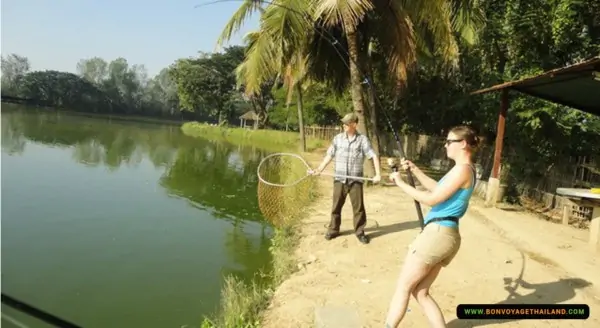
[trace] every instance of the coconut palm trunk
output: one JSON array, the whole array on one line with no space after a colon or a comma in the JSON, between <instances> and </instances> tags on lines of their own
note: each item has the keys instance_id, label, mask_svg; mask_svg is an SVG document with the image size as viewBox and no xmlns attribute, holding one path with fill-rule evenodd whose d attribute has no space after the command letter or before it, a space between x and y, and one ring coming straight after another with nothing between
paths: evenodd
<instances>
[{"instance_id":1,"label":"coconut palm trunk","mask_svg":"<svg viewBox=\"0 0 600 328\"><path fill-rule=\"evenodd\" d=\"M376 100L377 95L376 95L374 87L367 87L366 91L368 100L369 125L368 129L370 133L370 137L372 144L372 146L377 154L380 154L379 128L378 125L378 110ZM369 60L365 62L366 69L369 74L369 76L373 77L373 68L371 64L372 62L370 57Z\"/></svg>"},{"instance_id":2,"label":"coconut palm trunk","mask_svg":"<svg viewBox=\"0 0 600 328\"><path fill-rule=\"evenodd\" d=\"M359 67L360 59L360 52L358 42L358 34L355 29L346 31L346 35L348 46L348 50L350 59L349 64L350 68L351 94L354 112L359 119L359 122L357 128L360 134L368 135L367 125L365 121L365 106L364 95L362 85L362 80Z\"/></svg>"},{"instance_id":3,"label":"coconut palm trunk","mask_svg":"<svg viewBox=\"0 0 600 328\"><path fill-rule=\"evenodd\" d=\"M289 127L290 109L290 100L286 101L286 115L285 130L286 132L289 131Z\"/></svg>"},{"instance_id":4,"label":"coconut palm trunk","mask_svg":"<svg viewBox=\"0 0 600 328\"><path fill-rule=\"evenodd\" d=\"M306 143L304 126L303 113L303 100L302 85L300 81L299 82L295 84L295 87L297 95L298 122L299 126L300 140L300 147L302 152L306 152Z\"/></svg>"},{"instance_id":5,"label":"coconut palm trunk","mask_svg":"<svg viewBox=\"0 0 600 328\"><path fill-rule=\"evenodd\" d=\"M350 58L349 64L350 68L351 94L354 110L359 120L357 127L358 132L366 136L369 136L368 125L366 121L365 108L366 108L362 84L363 82L359 66L362 57L360 51L358 43L358 34L355 29L351 29L346 32L349 56ZM364 166L364 172L366 176L374 176L374 167L371 161L365 161Z\"/></svg>"}]
</instances>

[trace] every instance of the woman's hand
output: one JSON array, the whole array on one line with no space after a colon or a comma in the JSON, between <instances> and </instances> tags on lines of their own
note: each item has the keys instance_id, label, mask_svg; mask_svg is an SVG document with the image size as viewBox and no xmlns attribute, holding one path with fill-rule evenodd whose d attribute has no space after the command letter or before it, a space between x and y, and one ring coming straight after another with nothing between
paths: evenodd
<instances>
[{"instance_id":1,"label":"woman's hand","mask_svg":"<svg viewBox=\"0 0 600 328\"><path fill-rule=\"evenodd\" d=\"M400 163L403 169L404 170L406 171L410 169L412 171L416 170L418 169L416 165L410 161L404 158L402 158Z\"/></svg>"},{"instance_id":2,"label":"woman's hand","mask_svg":"<svg viewBox=\"0 0 600 328\"><path fill-rule=\"evenodd\" d=\"M400 181L402 181L399 172L394 172L390 174L389 179L390 181L394 181L397 185L399 182Z\"/></svg>"}]
</instances>

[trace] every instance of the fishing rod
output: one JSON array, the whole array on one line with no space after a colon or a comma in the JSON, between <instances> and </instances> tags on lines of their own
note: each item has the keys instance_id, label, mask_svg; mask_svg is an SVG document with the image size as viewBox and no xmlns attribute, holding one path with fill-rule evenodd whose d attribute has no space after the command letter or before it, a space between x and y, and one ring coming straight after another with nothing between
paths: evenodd
<instances>
[{"instance_id":1,"label":"fishing rod","mask_svg":"<svg viewBox=\"0 0 600 328\"><path fill-rule=\"evenodd\" d=\"M313 30L315 31L332 46L344 64L350 72L350 66L337 46L341 43L324 27L321 29L315 27L314 21L311 16L304 12L294 9L273 1L259 0L253 1L256 5L263 4L269 4L289 11L303 17L312 23ZM400 158L405 158L406 156L403 150L403 146L400 140L400 138L393 125L391 120L378 97L372 97L380 109L388 126L392 132L398 148L397 153ZM362 84L366 84L370 87L374 95L376 90L372 81L367 75L362 72L361 67L350 55L345 49L341 48L341 50L356 67L363 80ZM415 198L414 202L420 225L422 231L424 227L424 221L420 203ZM194 8L197 8L220 3L231 2L245 2L249 0L216 0L214 1L194 6ZM415 183L410 168L406 169L408 182L410 186L415 187ZM396 109L397 100L397 96L393 106ZM370 109L375 111L375 108Z\"/></svg>"},{"instance_id":2,"label":"fishing rod","mask_svg":"<svg viewBox=\"0 0 600 328\"><path fill-rule=\"evenodd\" d=\"M26 303L18 300L1 292L1 303L5 304L12 308L28 314L34 317L52 325L56 327L65 328L82 328L82 327L60 318Z\"/></svg>"}]
</instances>

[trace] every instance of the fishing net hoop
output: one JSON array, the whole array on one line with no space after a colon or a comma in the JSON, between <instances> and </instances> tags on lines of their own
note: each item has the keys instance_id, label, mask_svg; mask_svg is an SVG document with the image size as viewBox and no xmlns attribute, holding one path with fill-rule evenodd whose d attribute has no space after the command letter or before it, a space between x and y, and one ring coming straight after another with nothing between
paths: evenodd
<instances>
[{"instance_id":1,"label":"fishing net hoop","mask_svg":"<svg viewBox=\"0 0 600 328\"><path fill-rule=\"evenodd\" d=\"M257 168L257 176L260 181L261 182L267 185L277 187L290 187L296 185L312 175L307 171L312 169L310 166L300 155L292 153L273 153L263 158L259 164ZM281 184L270 181L263 177L261 173L265 168L262 166L268 165L269 161L275 157L289 157L293 158L306 167L306 175L294 181ZM371 178L345 175L331 174L322 172L317 175L320 176L324 176L353 179L369 181L373 181L375 179Z\"/></svg>"}]
</instances>

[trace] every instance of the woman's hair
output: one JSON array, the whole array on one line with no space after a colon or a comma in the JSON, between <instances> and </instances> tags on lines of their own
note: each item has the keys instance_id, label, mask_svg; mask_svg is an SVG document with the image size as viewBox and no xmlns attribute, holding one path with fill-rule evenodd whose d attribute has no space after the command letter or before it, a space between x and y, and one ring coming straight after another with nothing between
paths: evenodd
<instances>
[{"instance_id":1,"label":"woman's hair","mask_svg":"<svg viewBox=\"0 0 600 328\"><path fill-rule=\"evenodd\" d=\"M478 148L480 142L480 138L479 138L475 129L469 126L465 125L462 125L454 127L449 131L451 132L459 137L459 138L464 139L471 149L474 151Z\"/></svg>"}]
</instances>

